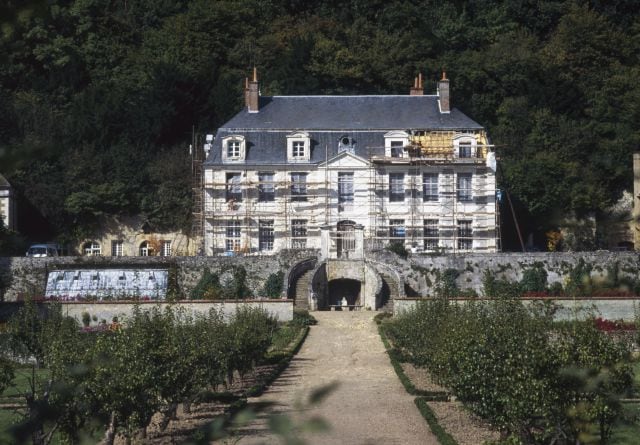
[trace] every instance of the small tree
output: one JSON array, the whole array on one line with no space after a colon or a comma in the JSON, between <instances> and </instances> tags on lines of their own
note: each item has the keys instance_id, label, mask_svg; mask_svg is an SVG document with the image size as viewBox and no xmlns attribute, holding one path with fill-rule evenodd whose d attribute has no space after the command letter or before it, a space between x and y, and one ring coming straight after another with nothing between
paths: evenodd
<instances>
[{"instance_id":1,"label":"small tree","mask_svg":"<svg viewBox=\"0 0 640 445\"><path fill-rule=\"evenodd\" d=\"M219 280L219 276L208 269L205 269L201 278L193 289L190 294L190 299L216 299L222 297L222 287Z\"/></svg>"},{"instance_id":2,"label":"small tree","mask_svg":"<svg viewBox=\"0 0 640 445\"><path fill-rule=\"evenodd\" d=\"M521 292L544 292L547 288L547 273L542 263L535 263L532 267L528 268L523 271L523 276L520 282L520 288Z\"/></svg>"},{"instance_id":3,"label":"small tree","mask_svg":"<svg viewBox=\"0 0 640 445\"><path fill-rule=\"evenodd\" d=\"M284 271L278 271L277 273L273 273L269 275L267 279L261 292L261 295L271 298L279 298L281 294L283 286L284 275Z\"/></svg>"}]
</instances>

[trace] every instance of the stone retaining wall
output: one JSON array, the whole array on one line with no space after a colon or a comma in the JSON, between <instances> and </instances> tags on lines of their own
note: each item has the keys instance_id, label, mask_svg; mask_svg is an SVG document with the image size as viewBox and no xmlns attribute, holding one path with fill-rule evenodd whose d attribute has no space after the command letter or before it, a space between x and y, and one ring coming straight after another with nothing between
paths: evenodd
<instances>
[{"instance_id":1,"label":"stone retaining wall","mask_svg":"<svg viewBox=\"0 0 640 445\"><path fill-rule=\"evenodd\" d=\"M596 315L609 320L615 320L634 321L636 308L640 308L640 298L583 298L579 299L549 299L559 307L555 315L556 320L570 320L576 317L581 319L586 317L592 310ZM394 315L400 314L414 308L420 299L408 299L394 299ZM451 299L459 304L462 304L470 300L462 298ZM537 299L527 299L523 299L525 304L529 304Z\"/></svg>"},{"instance_id":2,"label":"stone retaining wall","mask_svg":"<svg viewBox=\"0 0 640 445\"><path fill-rule=\"evenodd\" d=\"M186 298L201 277L206 268L221 275L235 266L243 266L247 272L247 284L254 296L258 296L268 276L279 271L286 271L297 262L307 258L316 256L316 252L311 250L281 251L278 255L269 256L223 257L64 257L41 258L19 257L0 257L0 301L17 301L20 296L29 295L38 297L44 295L47 275L50 270L60 269L143 268L158 268L172 270L176 272L179 295Z\"/></svg>"},{"instance_id":3,"label":"stone retaining wall","mask_svg":"<svg viewBox=\"0 0 640 445\"><path fill-rule=\"evenodd\" d=\"M568 253L524 253L464 254L431 256L427 255L411 255L406 261L388 252L381 251L369 256L393 267L398 271L405 281L419 296L433 296L438 273L448 269L455 269L460 273L455 282L460 290L472 289L480 296L484 295L482 281L485 270L491 273L498 279L503 279L512 282L519 282L522 278L523 271L537 264L542 265L547 272L548 285L555 283L565 285L571 272L581 261L591 268L590 277L594 284L604 282L610 272L617 266L619 278L640 279L640 255L636 252L613 252L607 251Z\"/></svg>"},{"instance_id":4,"label":"stone retaining wall","mask_svg":"<svg viewBox=\"0 0 640 445\"><path fill-rule=\"evenodd\" d=\"M183 301L171 304L177 310L183 310L190 315L207 314L212 309L219 311L227 318L234 314L239 307L248 307L261 308L282 322L293 320L293 300L244 300L242 301ZM63 315L67 315L76 319L79 325L82 325L82 315L87 312L92 319L91 326L97 326L104 320L107 324L112 322L114 317L118 317L118 321L126 322L127 317L131 314L135 304L131 302L62 302L61 306ZM8 319L11 313L15 313L22 304L18 302L4 303L3 312L4 318ZM142 311L157 307L163 310L169 303L141 302L137 304ZM38 303L43 311L50 303Z\"/></svg>"},{"instance_id":5,"label":"stone retaining wall","mask_svg":"<svg viewBox=\"0 0 640 445\"><path fill-rule=\"evenodd\" d=\"M191 315L206 314L212 309L219 311L227 318L235 314L238 307L257 307L266 311L282 322L293 320L293 302L286 300L249 300L241 302L184 301L172 305L175 309L182 310ZM97 322L92 321L92 325L98 324L102 320L106 320L108 324L115 317L126 322L126 318L130 315L134 305L130 303L115 303L101 302L95 303L75 302L61 303L63 314L73 317L81 324L82 314L86 312L97 318ZM157 306L164 310L168 303L140 303L139 307L143 310Z\"/></svg>"}]
</instances>

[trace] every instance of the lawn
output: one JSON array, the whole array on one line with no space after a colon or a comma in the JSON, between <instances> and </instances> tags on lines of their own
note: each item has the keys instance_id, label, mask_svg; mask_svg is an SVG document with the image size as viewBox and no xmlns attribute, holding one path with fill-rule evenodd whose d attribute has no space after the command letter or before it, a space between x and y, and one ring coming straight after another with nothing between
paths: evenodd
<instances>
[{"instance_id":1,"label":"lawn","mask_svg":"<svg viewBox=\"0 0 640 445\"><path fill-rule=\"evenodd\" d=\"M23 394L29 390L30 384L29 382L32 376L32 372L31 368L18 368L15 372L15 377L12 386L8 388L0 397L0 404L19 404L24 403ZM8 428L16 423L19 419L19 415L12 409L0 409L0 443L5 444L10 444L14 443L11 436L8 431ZM36 370L36 377L38 381L42 381L47 378L48 370Z\"/></svg>"},{"instance_id":2,"label":"lawn","mask_svg":"<svg viewBox=\"0 0 640 445\"><path fill-rule=\"evenodd\" d=\"M615 425L613 434L610 443L613 445L633 445L637 444L640 437L640 403L624 403L624 414L622 419ZM634 362L635 384L635 398L640 398L640 361Z\"/></svg>"}]
</instances>

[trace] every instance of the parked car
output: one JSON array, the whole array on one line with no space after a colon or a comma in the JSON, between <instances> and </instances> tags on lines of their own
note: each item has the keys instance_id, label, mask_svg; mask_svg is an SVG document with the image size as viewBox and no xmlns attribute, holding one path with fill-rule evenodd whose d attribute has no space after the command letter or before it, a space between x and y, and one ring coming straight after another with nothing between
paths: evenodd
<instances>
[{"instance_id":1,"label":"parked car","mask_svg":"<svg viewBox=\"0 0 640 445\"><path fill-rule=\"evenodd\" d=\"M63 255L63 249L60 245L53 243L44 243L42 244L32 244L26 253L27 257L57 257Z\"/></svg>"}]
</instances>

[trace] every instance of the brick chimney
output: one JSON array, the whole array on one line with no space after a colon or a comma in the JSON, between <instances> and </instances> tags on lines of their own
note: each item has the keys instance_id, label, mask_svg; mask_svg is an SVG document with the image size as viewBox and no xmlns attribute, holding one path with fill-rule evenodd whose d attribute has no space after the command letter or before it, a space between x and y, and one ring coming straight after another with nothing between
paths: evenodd
<instances>
[{"instance_id":1,"label":"brick chimney","mask_svg":"<svg viewBox=\"0 0 640 445\"><path fill-rule=\"evenodd\" d=\"M413 87L410 88L410 95L423 95L424 93L423 86L422 75L423 74L419 73L418 77L415 78Z\"/></svg>"},{"instance_id":2,"label":"brick chimney","mask_svg":"<svg viewBox=\"0 0 640 445\"><path fill-rule=\"evenodd\" d=\"M247 78L245 78L245 104L247 107L249 113L257 113L259 110L259 83L257 77L257 70L254 66L253 71L253 77L251 81Z\"/></svg>"},{"instance_id":3,"label":"brick chimney","mask_svg":"<svg viewBox=\"0 0 640 445\"><path fill-rule=\"evenodd\" d=\"M446 78L446 73L443 69L442 78L438 82L437 94L439 99L438 101L441 113L450 113L451 109L450 98L450 90L449 79Z\"/></svg>"}]
</instances>

